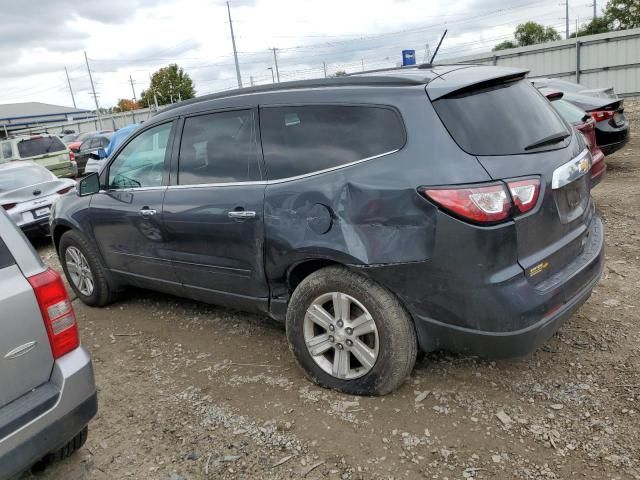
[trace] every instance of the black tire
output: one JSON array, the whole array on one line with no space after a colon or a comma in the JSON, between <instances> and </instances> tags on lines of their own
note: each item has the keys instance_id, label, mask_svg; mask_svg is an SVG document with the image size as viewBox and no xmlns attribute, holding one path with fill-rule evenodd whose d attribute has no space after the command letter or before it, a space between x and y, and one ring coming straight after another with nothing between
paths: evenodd
<instances>
[{"instance_id":1,"label":"black tire","mask_svg":"<svg viewBox=\"0 0 640 480\"><path fill-rule=\"evenodd\" d=\"M411 317L395 296L379 284L344 267L337 266L324 268L313 273L303 280L292 294L286 317L286 330L290 347L298 364L309 379L321 386L356 395L384 395L398 388L410 374L415 364L417 352L417 340L414 326ZM359 302L367 309L374 321L378 334L378 355L372 368L361 377L350 379L341 379L327 372L317 364L309 352L304 337L304 320L307 311L316 298L331 292L338 292L346 294Z\"/></svg>"},{"instance_id":2,"label":"black tire","mask_svg":"<svg viewBox=\"0 0 640 480\"><path fill-rule=\"evenodd\" d=\"M69 230L63 234L60 240L58 254L63 270L70 285L77 296L82 302L90 306L97 307L101 307L113 302L116 298L117 294L116 290L109 280L109 274L100 257L93 246L83 235L78 232L73 230ZM73 282L66 263L65 258L68 247L74 247L80 251L86 259L94 281L94 287L92 293L88 295L83 294Z\"/></svg>"}]
</instances>

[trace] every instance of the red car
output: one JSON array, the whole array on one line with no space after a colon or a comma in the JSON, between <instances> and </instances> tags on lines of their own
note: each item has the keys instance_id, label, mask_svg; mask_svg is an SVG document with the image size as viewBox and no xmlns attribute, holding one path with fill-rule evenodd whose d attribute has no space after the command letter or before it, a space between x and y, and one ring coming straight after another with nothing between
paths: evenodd
<instances>
[{"instance_id":1,"label":"red car","mask_svg":"<svg viewBox=\"0 0 640 480\"><path fill-rule=\"evenodd\" d=\"M78 152L79 148L83 141L95 135L103 134L112 132L112 130L103 130L99 131L84 132L79 134L73 140L66 144L73 154Z\"/></svg>"},{"instance_id":2,"label":"red car","mask_svg":"<svg viewBox=\"0 0 640 480\"><path fill-rule=\"evenodd\" d=\"M576 129L582 133L589 148L592 156L591 178L592 182L592 188L602 180L606 172L607 168L603 153L596 141L596 123L590 114L571 103L562 99L562 92L549 91L541 89L542 93L551 101L552 105L555 109L565 120L573 125Z\"/></svg>"}]
</instances>

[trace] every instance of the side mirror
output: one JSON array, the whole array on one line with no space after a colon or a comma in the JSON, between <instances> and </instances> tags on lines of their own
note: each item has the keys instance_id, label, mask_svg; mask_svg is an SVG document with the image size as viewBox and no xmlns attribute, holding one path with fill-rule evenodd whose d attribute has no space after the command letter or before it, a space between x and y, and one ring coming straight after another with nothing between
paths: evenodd
<instances>
[{"instance_id":1,"label":"side mirror","mask_svg":"<svg viewBox=\"0 0 640 480\"><path fill-rule=\"evenodd\" d=\"M89 174L85 177L79 182L79 196L86 196L94 194L100 192L100 178L98 173L94 172Z\"/></svg>"},{"instance_id":2,"label":"side mirror","mask_svg":"<svg viewBox=\"0 0 640 480\"><path fill-rule=\"evenodd\" d=\"M103 148L99 148L97 151L98 160L99 159L103 159L107 158L107 154L105 149Z\"/></svg>"}]
</instances>

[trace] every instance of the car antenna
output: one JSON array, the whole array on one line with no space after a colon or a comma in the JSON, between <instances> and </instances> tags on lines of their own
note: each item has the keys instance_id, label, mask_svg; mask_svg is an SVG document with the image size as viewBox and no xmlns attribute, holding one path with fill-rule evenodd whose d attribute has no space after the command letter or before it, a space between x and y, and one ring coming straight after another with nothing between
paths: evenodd
<instances>
[{"instance_id":1,"label":"car antenna","mask_svg":"<svg viewBox=\"0 0 640 480\"><path fill-rule=\"evenodd\" d=\"M448 29L445 29L444 33L443 33L435 50L429 62L430 65L433 65L433 63L437 54L444 39L447 34Z\"/></svg>"}]
</instances>

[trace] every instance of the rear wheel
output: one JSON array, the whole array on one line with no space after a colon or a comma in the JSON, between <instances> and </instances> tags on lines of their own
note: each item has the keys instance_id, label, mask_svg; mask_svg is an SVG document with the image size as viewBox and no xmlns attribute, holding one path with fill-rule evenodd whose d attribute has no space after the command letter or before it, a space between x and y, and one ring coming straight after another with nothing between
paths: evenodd
<instances>
[{"instance_id":1,"label":"rear wheel","mask_svg":"<svg viewBox=\"0 0 640 480\"><path fill-rule=\"evenodd\" d=\"M392 391L402 384L413 368L417 352L417 341L412 321L409 315L393 294L374 282L343 267L329 267L312 273L297 287L292 296L287 313L287 335L290 346L298 363L310 379L322 386L357 395L382 395Z\"/></svg>"},{"instance_id":2,"label":"rear wheel","mask_svg":"<svg viewBox=\"0 0 640 480\"><path fill-rule=\"evenodd\" d=\"M108 273L96 251L83 235L70 229L62 235L59 245L59 257L67 279L77 296L86 304L90 306L103 306L115 300L115 293L107 278Z\"/></svg>"}]
</instances>

